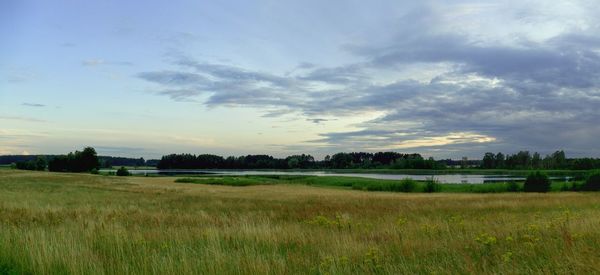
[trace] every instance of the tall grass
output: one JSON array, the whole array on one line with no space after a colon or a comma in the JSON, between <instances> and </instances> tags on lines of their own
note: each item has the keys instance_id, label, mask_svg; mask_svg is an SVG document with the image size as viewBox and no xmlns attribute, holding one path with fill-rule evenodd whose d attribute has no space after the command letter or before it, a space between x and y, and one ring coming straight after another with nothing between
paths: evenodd
<instances>
[{"instance_id":1,"label":"tall grass","mask_svg":"<svg viewBox=\"0 0 600 275\"><path fill-rule=\"evenodd\" d=\"M150 177L117 177L0 170L0 274L272 274L430 274L434 273L485 274L537 274L560 273L592 274L600 272L600 235L597 230L600 225L600 196L594 192L582 193L567 192L540 194L513 193L497 194L409 194L317 188L302 184L277 184L240 187L200 184L174 183L172 178Z\"/></svg>"},{"instance_id":2,"label":"tall grass","mask_svg":"<svg viewBox=\"0 0 600 275\"><path fill-rule=\"evenodd\" d=\"M398 192L417 192L432 193L436 192L453 193L489 193L518 192L523 191L524 187L523 182L505 182L478 184L442 184L432 179L424 181L416 181L408 178L401 180L387 180L351 177L335 176L317 176L295 175L257 175L235 176L199 176L180 178L176 179L175 182L215 185L240 186L262 185L285 184L296 184L328 187L349 188L356 190L371 191ZM582 188L576 187L581 182L566 183L556 182L551 185L551 191L577 191ZM569 185L569 189L564 187Z\"/></svg>"}]
</instances>

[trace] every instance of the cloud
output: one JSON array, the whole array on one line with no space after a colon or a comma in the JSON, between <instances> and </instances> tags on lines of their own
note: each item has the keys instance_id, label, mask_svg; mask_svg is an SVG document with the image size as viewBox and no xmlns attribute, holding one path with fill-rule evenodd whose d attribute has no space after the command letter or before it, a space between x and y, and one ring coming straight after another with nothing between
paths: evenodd
<instances>
[{"instance_id":1,"label":"cloud","mask_svg":"<svg viewBox=\"0 0 600 275\"><path fill-rule=\"evenodd\" d=\"M20 68L22 69L10 69L5 72L5 80L10 83L21 83L31 81L36 79L37 78L37 74L33 72L28 69L24 69Z\"/></svg>"},{"instance_id":2,"label":"cloud","mask_svg":"<svg viewBox=\"0 0 600 275\"><path fill-rule=\"evenodd\" d=\"M32 107L46 107L46 105L37 103L29 103L25 102L27 103L22 103L23 106Z\"/></svg>"},{"instance_id":3,"label":"cloud","mask_svg":"<svg viewBox=\"0 0 600 275\"><path fill-rule=\"evenodd\" d=\"M81 62L82 66L91 67L99 66L103 65L116 66L131 66L134 64L133 63L125 61L106 61L102 59L87 59L89 60L84 60Z\"/></svg>"},{"instance_id":4,"label":"cloud","mask_svg":"<svg viewBox=\"0 0 600 275\"><path fill-rule=\"evenodd\" d=\"M146 149L137 147L115 146L95 146L95 148L99 153L100 154L112 155L117 154L123 154L131 156L132 155L140 155L138 154L143 153L147 150Z\"/></svg>"},{"instance_id":5,"label":"cloud","mask_svg":"<svg viewBox=\"0 0 600 275\"><path fill-rule=\"evenodd\" d=\"M205 77L194 73L181 72L171 71L163 71L159 72L143 72L138 74L137 76L142 79L159 84L165 85L180 86L192 86L200 88L207 88L206 84L209 84L209 80Z\"/></svg>"},{"instance_id":6,"label":"cloud","mask_svg":"<svg viewBox=\"0 0 600 275\"><path fill-rule=\"evenodd\" d=\"M0 120L12 120L26 122L34 122L36 123L47 122L44 120L34 118L18 116L0 116Z\"/></svg>"},{"instance_id":7,"label":"cloud","mask_svg":"<svg viewBox=\"0 0 600 275\"><path fill-rule=\"evenodd\" d=\"M352 126L363 130L321 134L322 138L307 143L330 149L369 148L420 148L436 154L450 153L461 150L475 155L488 150L510 151L528 149L548 152L558 149L600 155L597 143L592 137L600 135L598 107L600 103L600 25L598 17L581 15L584 27L577 22L562 25L570 27L557 30L542 26L566 18L555 19L525 6L505 17L520 22L524 28L550 29L543 36L523 33L517 28L495 38L490 30L474 30L468 26L458 31L454 27L461 26L461 17L479 16L475 21L485 21L481 13L502 10L502 5L460 5L438 8L425 4L403 16L395 25L394 32L389 38L364 44L344 45L343 49L363 61L331 67L323 67L313 64L302 64L283 75L233 66L198 61L190 57L180 56L172 63L179 68L173 71L142 72L137 76L160 86L161 93L175 100L198 99L200 95L207 106L240 106L264 109L268 116L292 112L306 116L307 120L316 123L325 121L314 117L344 117L376 112L382 116Z\"/></svg>"},{"instance_id":8,"label":"cloud","mask_svg":"<svg viewBox=\"0 0 600 275\"><path fill-rule=\"evenodd\" d=\"M72 48L78 46L74 43L68 42L63 42L65 43L61 43L60 46L63 47L68 48Z\"/></svg>"},{"instance_id":9,"label":"cloud","mask_svg":"<svg viewBox=\"0 0 600 275\"><path fill-rule=\"evenodd\" d=\"M323 122L331 121L332 119L316 118L309 118L305 120L307 120L307 121L317 124L319 124ZM334 118L333 120L335 120Z\"/></svg>"}]
</instances>

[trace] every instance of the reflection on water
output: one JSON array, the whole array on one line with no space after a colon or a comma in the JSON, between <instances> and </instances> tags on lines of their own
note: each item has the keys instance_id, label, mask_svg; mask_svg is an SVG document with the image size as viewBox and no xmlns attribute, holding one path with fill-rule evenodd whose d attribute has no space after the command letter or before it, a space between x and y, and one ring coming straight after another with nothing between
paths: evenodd
<instances>
[{"instance_id":1,"label":"reflection on water","mask_svg":"<svg viewBox=\"0 0 600 275\"><path fill-rule=\"evenodd\" d=\"M197 170L193 169L179 170L175 169L171 170L164 170L149 169L145 170L129 170L133 174L140 175L149 174L172 175L180 175L184 174L193 175L279 175L298 175L321 176L334 176L355 177L379 179L394 180L409 178L416 180L425 180L433 178L441 183L459 183L476 184L513 181L521 181L525 179L523 176L499 175L485 175L463 174L431 175L391 174L354 173L333 173L322 171L304 171L300 172L296 171L263 171L241 170ZM552 180L568 181L570 177L551 177ZM115 171L113 170L101 170L105 172Z\"/></svg>"}]
</instances>

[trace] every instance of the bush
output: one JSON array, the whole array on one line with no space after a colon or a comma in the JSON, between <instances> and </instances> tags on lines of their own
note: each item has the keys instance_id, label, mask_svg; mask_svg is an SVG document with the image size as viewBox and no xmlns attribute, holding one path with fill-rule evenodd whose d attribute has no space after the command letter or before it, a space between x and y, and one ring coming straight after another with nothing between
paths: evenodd
<instances>
[{"instance_id":1,"label":"bush","mask_svg":"<svg viewBox=\"0 0 600 275\"><path fill-rule=\"evenodd\" d=\"M130 172L124 167L119 168L116 172L116 175L119 176L129 176L130 174Z\"/></svg>"},{"instance_id":2,"label":"bush","mask_svg":"<svg viewBox=\"0 0 600 275\"><path fill-rule=\"evenodd\" d=\"M399 183L395 183L390 186L390 191L397 192L413 192L416 187L416 182L413 180L409 178L401 180Z\"/></svg>"},{"instance_id":3,"label":"bush","mask_svg":"<svg viewBox=\"0 0 600 275\"><path fill-rule=\"evenodd\" d=\"M538 171L537 171L528 175L528 176L524 184L524 191L527 192L546 192L550 191L551 183L551 182L547 175L542 173Z\"/></svg>"},{"instance_id":4,"label":"bush","mask_svg":"<svg viewBox=\"0 0 600 275\"><path fill-rule=\"evenodd\" d=\"M99 174L99 170L95 168L94 168L89 172L92 174Z\"/></svg>"},{"instance_id":5,"label":"bush","mask_svg":"<svg viewBox=\"0 0 600 275\"><path fill-rule=\"evenodd\" d=\"M516 192L520 191L520 187L518 183L514 181L509 181L506 185L506 191L509 192Z\"/></svg>"},{"instance_id":6,"label":"bush","mask_svg":"<svg viewBox=\"0 0 600 275\"><path fill-rule=\"evenodd\" d=\"M383 188L382 184L371 183L366 186L367 191L383 191Z\"/></svg>"},{"instance_id":7,"label":"bush","mask_svg":"<svg viewBox=\"0 0 600 275\"><path fill-rule=\"evenodd\" d=\"M600 171L596 171L596 172L591 173L587 178L581 189L584 191L600 191Z\"/></svg>"},{"instance_id":8,"label":"bush","mask_svg":"<svg viewBox=\"0 0 600 275\"><path fill-rule=\"evenodd\" d=\"M424 192L429 193L439 192L441 190L441 186L440 185L435 179L431 178L432 179L428 179L425 183Z\"/></svg>"}]
</instances>

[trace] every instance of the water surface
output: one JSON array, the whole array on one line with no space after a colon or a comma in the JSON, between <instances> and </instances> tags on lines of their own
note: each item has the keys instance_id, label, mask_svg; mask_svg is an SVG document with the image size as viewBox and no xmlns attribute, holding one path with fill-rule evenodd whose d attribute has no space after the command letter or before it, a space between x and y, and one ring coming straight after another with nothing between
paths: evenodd
<instances>
[{"instance_id":1,"label":"water surface","mask_svg":"<svg viewBox=\"0 0 600 275\"><path fill-rule=\"evenodd\" d=\"M426 175L422 174L388 174L366 173L339 173L323 171L271 171L249 170L217 170L195 169L171 169L167 170L149 169L141 169L139 170L130 170L130 173L137 175L150 175L154 174L165 175L253 175L296 175L319 176L333 176L354 177L378 179L391 180L399 180L409 178L416 180L425 180L433 178L441 183L457 183L478 184L499 182L522 181L526 178L522 176L502 175L503 174L493 175L461 174ZM551 177L551 179L561 181L568 181L570 177ZM113 172L116 170L101 170L105 172Z\"/></svg>"}]
</instances>

